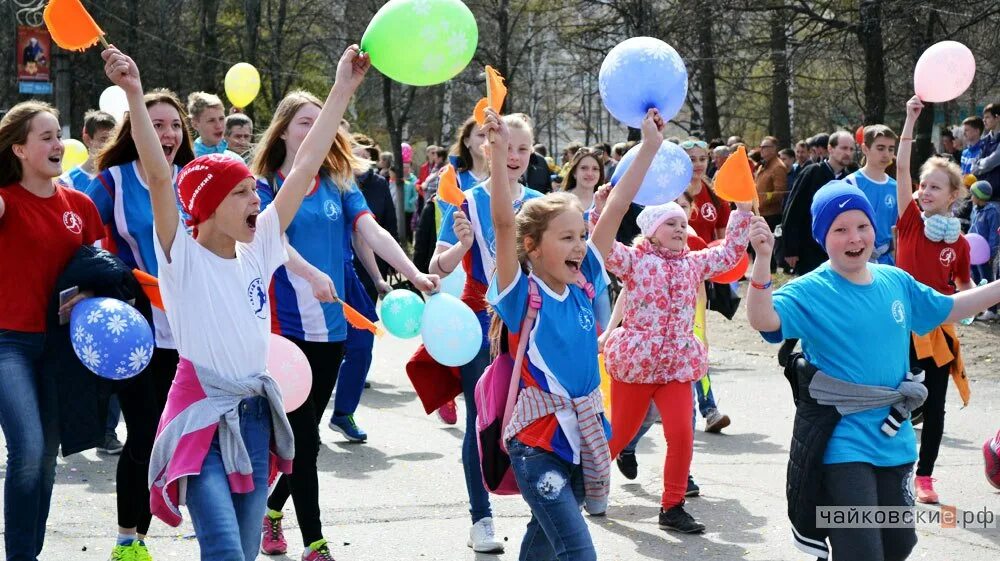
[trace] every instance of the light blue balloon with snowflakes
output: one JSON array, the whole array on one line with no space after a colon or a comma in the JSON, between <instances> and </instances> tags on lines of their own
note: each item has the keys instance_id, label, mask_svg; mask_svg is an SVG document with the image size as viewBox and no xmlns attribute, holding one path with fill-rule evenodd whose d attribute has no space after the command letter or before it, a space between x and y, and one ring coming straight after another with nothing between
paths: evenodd
<instances>
[{"instance_id":1,"label":"light blue balloon with snowflakes","mask_svg":"<svg viewBox=\"0 0 1000 561\"><path fill-rule=\"evenodd\" d=\"M115 380L131 378L141 373L151 360L154 348L154 338L149 323L134 307L117 299L100 297L85 299L73 308L70 321L70 332L73 349L83 365L99 376Z\"/></svg>"},{"instance_id":2,"label":"light blue balloon with snowflakes","mask_svg":"<svg viewBox=\"0 0 1000 561\"><path fill-rule=\"evenodd\" d=\"M452 367L462 366L472 361L481 349L483 340L482 328L477 317L470 307L457 298L442 292L438 292L428 298L423 312L421 333L425 350L440 364Z\"/></svg>"},{"instance_id":3,"label":"light blue balloon with snowflakes","mask_svg":"<svg viewBox=\"0 0 1000 561\"><path fill-rule=\"evenodd\" d=\"M687 153L679 145L665 141L660 145L633 201L636 204L645 206L662 204L674 201L682 195L690 183L693 171L693 166ZM617 166L610 180L611 185L616 185L635 159L642 145L641 143L626 152Z\"/></svg>"},{"instance_id":4,"label":"light blue balloon with snowflakes","mask_svg":"<svg viewBox=\"0 0 1000 561\"><path fill-rule=\"evenodd\" d=\"M421 320L425 305L423 300L412 291L403 289L396 289L387 294L383 299L381 310L381 320L387 331L396 337L406 339L415 337L420 334Z\"/></svg>"},{"instance_id":5,"label":"light blue balloon with snowflakes","mask_svg":"<svg viewBox=\"0 0 1000 561\"><path fill-rule=\"evenodd\" d=\"M606 108L618 121L630 127L641 128L641 122L650 108L657 108L665 121L676 116L686 99L688 76L683 60L673 47L658 39L650 37L634 37L621 42L610 51L602 63L599 73L599 92Z\"/></svg>"}]
</instances>

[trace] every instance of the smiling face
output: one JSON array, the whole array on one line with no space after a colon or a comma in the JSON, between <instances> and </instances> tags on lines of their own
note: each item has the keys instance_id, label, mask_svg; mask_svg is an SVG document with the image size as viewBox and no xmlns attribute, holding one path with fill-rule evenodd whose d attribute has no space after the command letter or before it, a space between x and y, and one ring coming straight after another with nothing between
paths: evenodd
<instances>
[{"instance_id":1,"label":"smiling face","mask_svg":"<svg viewBox=\"0 0 1000 561\"><path fill-rule=\"evenodd\" d=\"M529 238L524 242L533 268L553 289L561 289L563 285L574 284L580 273L582 263L586 255L586 224L581 211L577 208L569 208L552 217L542 234L540 242ZM560 286L551 286L556 283Z\"/></svg>"},{"instance_id":2,"label":"smiling face","mask_svg":"<svg viewBox=\"0 0 1000 561\"><path fill-rule=\"evenodd\" d=\"M896 142L893 138L885 136L881 136L874 139L871 148L862 143L862 152L866 158L866 165L878 170L884 171L891 164L894 159Z\"/></svg>"},{"instance_id":3,"label":"smiling face","mask_svg":"<svg viewBox=\"0 0 1000 561\"><path fill-rule=\"evenodd\" d=\"M297 110L281 137L285 141L286 149L286 161L293 160L298 150L311 128L313 124L319 116L321 111L320 107L311 103L306 103Z\"/></svg>"},{"instance_id":4,"label":"smiling face","mask_svg":"<svg viewBox=\"0 0 1000 561\"><path fill-rule=\"evenodd\" d=\"M951 206L958 199L958 191L952 189L948 174L940 169L936 169L922 175L919 189L917 193L920 206L927 215L944 214L949 214Z\"/></svg>"},{"instance_id":5,"label":"smiling face","mask_svg":"<svg viewBox=\"0 0 1000 561\"><path fill-rule=\"evenodd\" d=\"M150 116L168 164L172 164L184 137L183 126L180 115L175 107L166 103L156 103L148 108Z\"/></svg>"},{"instance_id":6,"label":"smiling face","mask_svg":"<svg viewBox=\"0 0 1000 561\"><path fill-rule=\"evenodd\" d=\"M201 138L203 143L208 146L216 146L222 140L225 129L225 116L223 108L217 107L206 107L197 118L192 118L192 125L198 133Z\"/></svg>"},{"instance_id":7,"label":"smiling face","mask_svg":"<svg viewBox=\"0 0 1000 561\"><path fill-rule=\"evenodd\" d=\"M601 166L595 157L591 156L584 156L577 165L574 172L577 187L587 191L593 191L596 187L601 175Z\"/></svg>"},{"instance_id":8,"label":"smiling face","mask_svg":"<svg viewBox=\"0 0 1000 561\"><path fill-rule=\"evenodd\" d=\"M46 111L41 111L32 118L29 124L27 135L24 144L14 144L12 148L15 155L21 163L22 169L22 176L31 176L45 178L51 178L58 177L62 172L61 163L64 151L61 139L61 131L58 120L53 114Z\"/></svg>"},{"instance_id":9,"label":"smiling face","mask_svg":"<svg viewBox=\"0 0 1000 561\"><path fill-rule=\"evenodd\" d=\"M533 139L531 134L528 130L518 127L510 127L510 139L506 159L507 165L508 179L511 184L518 182L527 169L530 162L530 158L533 151L532 145Z\"/></svg>"},{"instance_id":10,"label":"smiling face","mask_svg":"<svg viewBox=\"0 0 1000 561\"><path fill-rule=\"evenodd\" d=\"M203 226L202 228L212 227L228 237L238 242L249 243L253 241L256 229L256 222L260 209L260 199L257 193L255 179L248 177L236 185L219 205L213 215L205 221L206 225L211 222L211 226Z\"/></svg>"},{"instance_id":11,"label":"smiling face","mask_svg":"<svg viewBox=\"0 0 1000 561\"><path fill-rule=\"evenodd\" d=\"M708 168L709 156L707 151L700 147L696 146L687 150L686 151L691 160L693 167L692 182L701 179L705 174Z\"/></svg>"},{"instance_id":12,"label":"smiling face","mask_svg":"<svg viewBox=\"0 0 1000 561\"><path fill-rule=\"evenodd\" d=\"M866 268L867 263L873 252L875 236L875 231L866 214L860 210L849 210L838 215L831 225L826 237L825 248L829 256L832 267L843 276L855 274Z\"/></svg>"}]
</instances>

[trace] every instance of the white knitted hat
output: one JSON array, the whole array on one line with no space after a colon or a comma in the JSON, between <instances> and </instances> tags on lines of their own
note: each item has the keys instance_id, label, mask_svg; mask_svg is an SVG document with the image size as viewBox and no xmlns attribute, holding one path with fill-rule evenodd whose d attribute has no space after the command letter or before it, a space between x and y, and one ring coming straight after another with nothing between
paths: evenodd
<instances>
[{"instance_id":1,"label":"white knitted hat","mask_svg":"<svg viewBox=\"0 0 1000 561\"><path fill-rule=\"evenodd\" d=\"M675 202L669 202L664 204L645 207L640 213L637 218L637 223L643 236L648 237L653 236L658 227L671 218L682 218L687 222L688 217L682 207Z\"/></svg>"}]
</instances>

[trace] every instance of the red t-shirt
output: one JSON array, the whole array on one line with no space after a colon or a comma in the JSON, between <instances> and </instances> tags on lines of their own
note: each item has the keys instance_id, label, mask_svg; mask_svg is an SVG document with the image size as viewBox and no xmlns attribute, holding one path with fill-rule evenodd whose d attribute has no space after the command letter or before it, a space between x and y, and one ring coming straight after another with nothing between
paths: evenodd
<instances>
[{"instance_id":1,"label":"red t-shirt","mask_svg":"<svg viewBox=\"0 0 1000 561\"><path fill-rule=\"evenodd\" d=\"M950 244L943 241L935 242L928 239L924 233L924 222L919 209L915 201L911 201L897 223L898 246L895 265L909 273L918 281L945 295L952 295L957 291L952 283L970 282L970 246L963 235L955 242Z\"/></svg>"},{"instance_id":2,"label":"red t-shirt","mask_svg":"<svg viewBox=\"0 0 1000 561\"><path fill-rule=\"evenodd\" d=\"M717 204L713 200L708 183L703 180L701 191L694 198L691 217L689 223L700 238L706 242L716 241L715 229L725 229L728 223L731 210L729 203L719 197L715 197Z\"/></svg>"},{"instance_id":3,"label":"red t-shirt","mask_svg":"<svg viewBox=\"0 0 1000 561\"><path fill-rule=\"evenodd\" d=\"M0 329L37 333L46 331L46 313L59 276L81 245L90 245L105 235L102 222L95 205L85 194L57 185L55 194L47 198L41 198L24 189L19 183L0 188L5 210L0 220Z\"/></svg>"}]
</instances>

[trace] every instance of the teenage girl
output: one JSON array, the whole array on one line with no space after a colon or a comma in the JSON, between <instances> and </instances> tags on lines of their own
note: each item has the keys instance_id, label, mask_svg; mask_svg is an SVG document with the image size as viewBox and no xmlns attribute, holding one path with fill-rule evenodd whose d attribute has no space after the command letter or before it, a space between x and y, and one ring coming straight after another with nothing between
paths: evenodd
<instances>
[{"instance_id":1,"label":"teenage girl","mask_svg":"<svg viewBox=\"0 0 1000 561\"><path fill-rule=\"evenodd\" d=\"M581 148L575 154L570 164L564 184L563 190L577 197L585 210L589 210L593 206L594 196L598 186L604 184L604 167L598 159L597 153L587 148Z\"/></svg>"}]
</instances>

